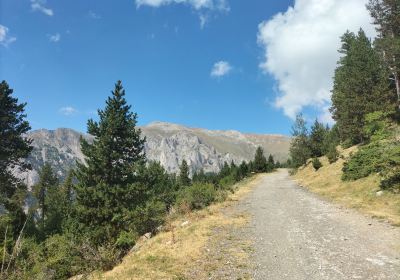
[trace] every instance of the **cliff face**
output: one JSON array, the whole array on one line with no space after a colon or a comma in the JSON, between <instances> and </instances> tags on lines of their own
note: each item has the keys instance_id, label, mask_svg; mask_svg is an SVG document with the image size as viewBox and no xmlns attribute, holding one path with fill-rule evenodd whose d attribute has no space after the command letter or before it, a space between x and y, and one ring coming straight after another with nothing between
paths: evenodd
<instances>
[{"instance_id":1,"label":"cliff face","mask_svg":"<svg viewBox=\"0 0 400 280\"><path fill-rule=\"evenodd\" d=\"M288 153L290 138L278 135L263 135L245 134L235 131L215 131L195 128L191 128L169 123L156 122L141 128L146 140L145 150L148 160L158 161L165 167L168 172L178 172L180 163L184 159L188 162L192 173L203 168L205 172L218 172L225 161L239 163L244 160L249 162L254 156L255 151L258 146L263 147L266 155L273 154L276 159L282 161L286 160ZM33 168L30 172L21 175L29 186L37 182L38 178L38 171L45 162L49 162L60 177L65 177L69 169L75 165L76 161L83 161L84 157L80 150L79 137L84 137L89 141L93 138L70 129L61 128L53 131L43 129L30 132L28 136L33 139L34 150L29 158Z\"/></svg>"}]
</instances>

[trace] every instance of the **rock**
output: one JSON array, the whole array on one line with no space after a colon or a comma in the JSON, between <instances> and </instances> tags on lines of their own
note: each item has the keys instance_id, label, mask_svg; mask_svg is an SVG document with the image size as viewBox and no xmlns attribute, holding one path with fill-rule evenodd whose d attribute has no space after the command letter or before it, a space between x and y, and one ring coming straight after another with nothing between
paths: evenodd
<instances>
[{"instance_id":1,"label":"rock","mask_svg":"<svg viewBox=\"0 0 400 280\"><path fill-rule=\"evenodd\" d=\"M150 239L152 237L152 233L150 232L145 234L144 233L144 237L147 239Z\"/></svg>"},{"instance_id":2,"label":"rock","mask_svg":"<svg viewBox=\"0 0 400 280\"><path fill-rule=\"evenodd\" d=\"M376 194L377 197L379 197L383 195L383 191L377 191Z\"/></svg>"},{"instance_id":3,"label":"rock","mask_svg":"<svg viewBox=\"0 0 400 280\"><path fill-rule=\"evenodd\" d=\"M189 221L184 221L186 222L181 223L181 227L184 227L188 225L189 223Z\"/></svg>"}]
</instances>

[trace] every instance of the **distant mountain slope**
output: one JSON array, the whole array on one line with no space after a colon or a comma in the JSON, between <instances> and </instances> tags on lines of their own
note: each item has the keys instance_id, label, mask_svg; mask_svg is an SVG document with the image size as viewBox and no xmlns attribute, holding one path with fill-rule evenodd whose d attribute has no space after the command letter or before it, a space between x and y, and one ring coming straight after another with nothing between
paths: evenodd
<instances>
[{"instance_id":1,"label":"distant mountain slope","mask_svg":"<svg viewBox=\"0 0 400 280\"><path fill-rule=\"evenodd\" d=\"M248 161L253 158L257 146L263 146L266 155L272 153L277 160L283 161L287 160L290 138L278 135L267 135L245 134L235 131L217 131L195 128L189 128L184 126L168 123L156 122L141 128L147 140L145 147L147 158L161 162L168 172L178 172L180 163L183 159L187 160L192 173L203 168L205 172L218 172L225 161L239 163L244 160ZM38 171L45 162L49 162L60 177L64 177L69 169L74 166L76 161L83 161L84 157L80 150L79 138L83 136L90 141L91 136L82 134L71 129L61 128L53 131L43 129L30 132L29 137L33 139L34 149L29 159L33 167L32 171L22 175L29 186L38 181Z\"/></svg>"}]
</instances>

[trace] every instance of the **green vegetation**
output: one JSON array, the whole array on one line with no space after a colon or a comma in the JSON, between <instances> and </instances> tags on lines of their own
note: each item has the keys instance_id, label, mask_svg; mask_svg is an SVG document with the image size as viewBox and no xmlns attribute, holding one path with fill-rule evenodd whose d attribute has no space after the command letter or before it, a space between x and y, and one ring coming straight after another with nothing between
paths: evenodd
<instances>
[{"instance_id":1,"label":"green vegetation","mask_svg":"<svg viewBox=\"0 0 400 280\"><path fill-rule=\"evenodd\" d=\"M39 173L39 182L33 186L31 195L26 190L26 186L11 174L10 169L19 166L23 171L28 168L23 161L31 152L30 141L24 138L23 134L29 130L29 123L25 121L24 108L25 104L19 105L5 81L1 84L0 131L2 136L0 142L1 167L0 176L1 206L4 212L0 217L0 235L5 237L0 242L0 253L3 257L0 279L64 279L79 274L87 274L94 270L110 270L134 246L139 237L147 233L156 233L158 228L165 223L170 212L180 212L185 213L202 209L215 202L222 201L234 190L233 185L254 173L274 171L275 163L272 154L266 159L261 148L257 149L254 161L237 165L233 162L224 164L219 173L205 173L201 171L190 176L190 164L183 159L178 176L169 173L157 162L147 162L144 152L145 139L141 137L141 131L136 127L137 115L131 111L131 106L127 104L122 83L118 81L103 110L99 110L99 121L88 120L88 133L94 136L94 141L90 143L81 138L81 149L86 159L86 163L78 163L76 170L71 170L62 183L49 163L45 163ZM23 209L28 198L31 206L25 215Z\"/></svg>"},{"instance_id":2,"label":"green vegetation","mask_svg":"<svg viewBox=\"0 0 400 280\"><path fill-rule=\"evenodd\" d=\"M322 166L322 164L318 158L313 158L312 163L313 167L317 172Z\"/></svg>"},{"instance_id":3,"label":"green vegetation","mask_svg":"<svg viewBox=\"0 0 400 280\"><path fill-rule=\"evenodd\" d=\"M377 29L379 36L374 42L369 41L362 29L356 34L347 31L341 38L342 45L339 51L342 55L335 72L331 111L336 124L332 128L326 127L315 121L309 134L304 119L299 114L293 127L293 139L290 150L290 167L297 168L306 164L309 158L313 158L312 163L315 170L321 168L319 157L326 156L330 165L335 163L339 156L336 146L340 145L345 148L355 145L359 146L355 153L350 155L343 164L341 177L343 181L355 181L377 173L380 179L379 188L396 193L400 193L400 146L399 142L400 74L400 6L397 1L385 0L370 0L368 7Z\"/></svg>"}]
</instances>

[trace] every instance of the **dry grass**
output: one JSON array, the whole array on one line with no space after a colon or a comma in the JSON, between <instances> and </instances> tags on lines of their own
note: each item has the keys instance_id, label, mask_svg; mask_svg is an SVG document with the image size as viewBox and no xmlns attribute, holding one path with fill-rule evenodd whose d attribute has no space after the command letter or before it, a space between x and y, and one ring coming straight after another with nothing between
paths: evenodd
<instances>
[{"instance_id":1,"label":"dry grass","mask_svg":"<svg viewBox=\"0 0 400 280\"><path fill-rule=\"evenodd\" d=\"M140 249L127 255L120 264L110 271L103 273L98 272L91 275L90 279L187 279L186 273L199 259L203 258L203 250L212 234L214 228L224 226L240 226L246 224L248 219L245 215L237 215L228 220L222 212L224 208L229 207L231 204L245 196L258 181L258 177L254 177L238 184L238 189L236 193L229 196L225 202L213 205L203 210L172 218L165 228L165 230L154 237L140 244ZM214 266L219 266L218 261L223 262L223 260L215 260ZM181 224L188 221L190 222L184 226Z\"/></svg>"},{"instance_id":2,"label":"dry grass","mask_svg":"<svg viewBox=\"0 0 400 280\"><path fill-rule=\"evenodd\" d=\"M383 220L387 220L394 225L400 226L400 196L386 191L381 196L377 196L377 192L380 190L379 185L380 179L378 175L374 175L352 182L345 182L341 181L342 169L344 161L353 153L357 151L357 147L352 147L348 149L340 151L342 157L336 162L330 165L326 157L319 158L323 166L316 172L310 163L306 166L298 170L294 177L300 184L311 191L328 198L330 200L351 208L355 208L364 213Z\"/></svg>"}]
</instances>

